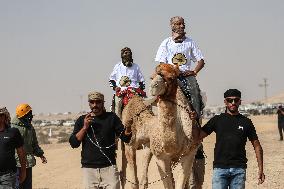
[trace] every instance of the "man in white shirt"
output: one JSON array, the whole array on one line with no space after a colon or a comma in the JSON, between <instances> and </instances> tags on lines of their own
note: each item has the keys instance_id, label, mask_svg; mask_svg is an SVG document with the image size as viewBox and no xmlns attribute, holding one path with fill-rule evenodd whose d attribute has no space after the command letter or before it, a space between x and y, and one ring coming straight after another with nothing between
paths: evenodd
<instances>
[{"instance_id":1,"label":"man in white shirt","mask_svg":"<svg viewBox=\"0 0 284 189\"><path fill-rule=\"evenodd\" d=\"M172 31L172 36L165 39L161 44L156 54L155 61L162 63L166 63L178 65L181 72L180 81L181 86L180 86L187 97L191 102L195 110L200 117L203 106L201 98L199 86L196 80L197 73L204 67L204 58L200 50L195 42L191 38L186 36L184 19L180 16L176 16L170 19L170 24ZM191 70L191 64L194 62L198 62L195 68Z\"/></svg>"},{"instance_id":2,"label":"man in white shirt","mask_svg":"<svg viewBox=\"0 0 284 189\"><path fill-rule=\"evenodd\" d=\"M121 50L121 61L116 64L109 78L110 85L113 89L115 92L113 106L114 104L114 110L118 117L122 118L121 117L122 108L123 104L127 104L127 101L131 96L132 95L136 94L141 96L145 98L146 94L143 90L145 89L145 81L141 71L138 65L133 62L132 53L131 49L127 47L126 47Z\"/></svg>"},{"instance_id":3,"label":"man in white shirt","mask_svg":"<svg viewBox=\"0 0 284 189\"><path fill-rule=\"evenodd\" d=\"M179 85L187 98L192 105L198 116L200 118L202 110L204 106L200 92L200 89L196 79L197 74L204 66L204 58L200 50L195 42L191 38L186 36L184 19L179 16L171 17L170 24L172 32L172 36L165 39L161 44L158 50L156 55L155 60L160 63L166 63L173 64L178 66L181 73L179 77ZM195 161L198 166L194 166L192 175L189 184L185 187L190 189L197 188L202 188L204 178L204 174L205 160L203 154L202 145L198 150ZM192 69L191 65L193 62L197 62L196 68ZM202 154L202 158L198 158L198 154ZM196 162L199 161L200 163Z\"/></svg>"}]
</instances>

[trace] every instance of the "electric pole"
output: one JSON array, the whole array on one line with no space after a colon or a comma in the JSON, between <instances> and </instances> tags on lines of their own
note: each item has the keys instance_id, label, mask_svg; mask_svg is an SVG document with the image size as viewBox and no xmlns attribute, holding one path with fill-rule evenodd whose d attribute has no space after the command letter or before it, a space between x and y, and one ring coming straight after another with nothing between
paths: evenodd
<instances>
[{"instance_id":1,"label":"electric pole","mask_svg":"<svg viewBox=\"0 0 284 189\"><path fill-rule=\"evenodd\" d=\"M263 87L264 89L264 97L266 102L267 100L267 87L269 86L267 80L267 78L265 78L263 79L264 83L260 84L259 83L259 87Z\"/></svg>"}]
</instances>

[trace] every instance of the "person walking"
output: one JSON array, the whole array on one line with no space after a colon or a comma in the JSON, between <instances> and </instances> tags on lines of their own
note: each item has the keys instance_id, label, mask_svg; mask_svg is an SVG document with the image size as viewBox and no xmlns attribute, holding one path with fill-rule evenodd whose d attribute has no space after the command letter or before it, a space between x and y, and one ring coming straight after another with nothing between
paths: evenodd
<instances>
[{"instance_id":1,"label":"person walking","mask_svg":"<svg viewBox=\"0 0 284 189\"><path fill-rule=\"evenodd\" d=\"M6 107L0 107L0 188L7 189L12 189L16 188L16 173L17 169L16 165L15 150L19 158L19 162L22 168L19 171L19 182L21 183L25 180L26 176L26 166L25 168L26 163L25 154L23 146L24 142L18 129L10 127L10 119L11 121L10 115Z\"/></svg>"},{"instance_id":2,"label":"person walking","mask_svg":"<svg viewBox=\"0 0 284 189\"><path fill-rule=\"evenodd\" d=\"M85 189L99 189L100 187L108 189L120 189L119 174L116 164L116 145L115 138L118 137L124 142L129 142L131 138L132 134L131 128L125 128L117 115L113 112L106 112L104 105L104 94L95 91L88 94L88 101L91 112L85 115L80 116L76 121L73 131L69 139L69 142L72 148L78 148L82 142L81 162L83 173L83 181Z\"/></svg>"},{"instance_id":3,"label":"person walking","mask_svg":"<svg viewBox=\"0 0 284 189\"><path fill-rule=\"evenodd\" d=\"M277 112L278 116L278 132L279 130L280 141L283 141L284 123L284 110L281 104L278 108Z\"/></svg>"},{"instance_id":4,"label":"person walking","mask_svg":"<svg viewBox=\"0 0 284 189\"><path fill-rule=\"evenodd\" d=\"M27 104L19 104L16 108L16 116L13 118L11 126L18 129L20 133L24 140L24 148L26 155L26 171L27 175L25 181L22 183L17 182L17 186L21 189L32 189L32 168L36 165L36 161L35 156L40 157L43 164L47 164L47 160L45 156L44 157L44 152L39 145L38 142L35 130L32 124L33 115L31 106ZM21 163L20 165L19 157L16 155L17 166L19 171L22 167Z\"/></svg>"},{"instance_id":5,"label":"person walking","mask_svg":"<svg viewBox=\"0 0 284 189\"><path fill-rule=\"evenodd\" d=\"M255 128L251 120L239 113L238 109L241 104L241 92L236 89L228 89L224 94L224 101L226 108L226 112L219 115L216 115L207 122L201 129L194 124L193 125L193 140L197 142L214 132L216 133L216 140L214 152L213 172L212 187L214 189L244 189L245 187L247 161L245 147L247 139L250 140L254 148L258 164L258 184L262 184L266 178L263 169L263 150L258 138ZM195 119L197 115L194 111L191 114L191 119Z\"/></svg>"}]
</instances>

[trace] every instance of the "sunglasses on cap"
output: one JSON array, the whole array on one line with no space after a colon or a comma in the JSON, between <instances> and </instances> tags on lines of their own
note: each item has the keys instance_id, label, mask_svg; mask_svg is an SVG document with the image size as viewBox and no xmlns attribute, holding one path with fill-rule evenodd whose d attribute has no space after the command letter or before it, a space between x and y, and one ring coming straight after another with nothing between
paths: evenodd
<instances>
[{"instance_id":1,"label":"sunglasses on cap","mask_svg":"<svg viewBox=\"0 0 284 189\"><path fill-rule=\"evenodd\" d=\"M226 101L229 103L233 103L233 102L237 103L240 102L240 98L226 98Z\"/></svg>"}]
</instances>

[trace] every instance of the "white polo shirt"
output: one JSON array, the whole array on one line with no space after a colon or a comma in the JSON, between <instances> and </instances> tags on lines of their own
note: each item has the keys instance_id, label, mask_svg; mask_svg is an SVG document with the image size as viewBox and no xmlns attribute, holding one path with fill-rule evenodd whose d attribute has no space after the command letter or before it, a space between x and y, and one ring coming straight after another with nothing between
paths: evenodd
<instances>
[{"instance_id":1,"label":"white polo shirt","mask_svg":"<svg viewBox=\"0 0 284 189\"><path fill-rule=\"evenodd\" d=\"M131 67L125 67L121 61L120 62L116 64L109 78L109 80L113 80L116 82L116 86L120 87L122 91L123 90L124 90L128 87L139 88L139 82L145 82L144 78L140 69L138 65L134 63L133 63ZM130 81L126 83L125 82L121 82L121 80L126 80ZM122 86L121 83L124 83Z\"/></svg>"},{"instance_id":2,"label":"white polo shirt","mask_svg":"<svg viewBox=\"0 0 284 189\"><path fill-rule=\"evenodd\" d=\"M192 61L195 62L200 60L204 58L200 50L196 44L191 38L187 37L186 38L182 43L175 43L172 39L172 37L169 37L162 42L157 52L155 59L155 61L173 64L172 60L176 61L174 62L179 61L179 68L181 72L189 71L190 70Z\"/></svg>"}]
</instances>

